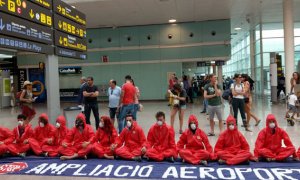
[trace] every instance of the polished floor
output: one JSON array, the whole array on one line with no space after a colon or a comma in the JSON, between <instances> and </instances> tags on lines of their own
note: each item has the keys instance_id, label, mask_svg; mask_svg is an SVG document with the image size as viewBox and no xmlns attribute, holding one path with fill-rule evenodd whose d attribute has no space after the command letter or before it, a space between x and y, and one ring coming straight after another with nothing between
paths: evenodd
<instances>
[{"instance_id":1,"label":"polished floor","mask_svg":"<svg viewBox=\"0 0 300 180\"><path fill-rule=\"evenodd\" d=\"M257 127L254 126L255 122L254 120L250 120L250 128L253 132L245 132L243 128L239 128L246 138L251 148L251 151L253 151L257 135L261 129L265 127L265 118L269 113L273 113L277 118L279 126L286 130L290 137L295 147L298 148L300 144L299 136L300 138L299 124L300 123L296 122L295 126L289 126L284 118L286 109L286 106L284 101L274 104L272 104L268 98L258 98L258 97L253 100L254 101L253 105L252 110L262 121ZM164 111L166 115L167 122L169 123L170 115L170 107L168 107L166 101L159 101L157 102L142 102L144 109L143 111L138 113L138 122L144 130L145 134L147 134L150 126L155 122L155 113L158 111ZM185 112L184 121L184 129L187 128L187 124L188 118L190 114L194 114L198 117L199 123L199 127L206 132L209 132L209 122L205 114L201 114L200 112L202 109L202 100L196 98L194 104L188 104L187 108ZM11 129L17 125L16 117L19 112L18 108L5 108L0 110L0 125L7 127ZM69 127L74 123L74 119L76 115L79 111L71 111L65 112ZM100 115L108 115L107 101L100 104ZM216 136L209 138L211 145L214 146L219 134L219 130L217 125L215 129ZM38 115L46 111L46 106L38 103L35 107L38 113ZM179 122L177 116L175 123L176 141L178 141L180 135L179 132ZM224 101L224 111L223 116L225 120L229 113L229 108L228 104ZM61 103L61 112L63 115L63 108L74 105L70 103ZM34 127L37 125L37 115L31 122ZM7 178L19 179L18 176L7 176ZM91 120L93 127L95 122L91 114ZM239 117L239 124L241 124L240 115ZM35 176L35 178L39 179L41 177ZM28 179L31 177L25 177ZM47 177L51 179L53 178Z\"/></svg>"}]
</instances>

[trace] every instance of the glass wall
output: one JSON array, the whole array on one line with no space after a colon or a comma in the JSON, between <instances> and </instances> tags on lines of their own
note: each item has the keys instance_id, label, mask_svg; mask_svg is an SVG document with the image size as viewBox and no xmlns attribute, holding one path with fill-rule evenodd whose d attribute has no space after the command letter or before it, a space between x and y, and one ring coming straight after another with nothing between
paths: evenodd
<instances>
[{"instance_id":1,"label":"glass wall","mask_svg":"<svg viewBox=\"0 0 300 180\"><path fill-rule=\"evenodd\" d=\"M254 32L254 67L251 67L250 58L250 48L249 46L250 42L249 33L236 43L232 45L232 49L231 58L224 67L223 71L226 76L231 76L235 73L247 73L251 75L251 68L254 68L255 75L254 78L256 80L255 89L256 94L270 94L270 80L269 76L270 68L270 52L275 52L281 55L282 59L283 71L285 66L284 47L284 38L283 23L269 23L267 24L262 24L262 32L260 32L260 25L257 25ZM300 72L300 23L295 23L294 36L295 34L295 70ZM261 50L261 44L262 46L262 53Z\"/></svg>"}]
</instances>

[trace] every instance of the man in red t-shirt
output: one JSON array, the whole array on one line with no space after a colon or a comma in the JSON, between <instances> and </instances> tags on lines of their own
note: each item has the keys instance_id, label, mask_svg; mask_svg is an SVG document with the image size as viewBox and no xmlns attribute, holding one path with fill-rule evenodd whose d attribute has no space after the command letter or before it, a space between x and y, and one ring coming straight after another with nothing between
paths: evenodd
<instances>
[{"instance_id":1,"label":"man in red t-shirt","mask_svg":"<svg viewBox=\"0 0 300 180\"><path fill-rule=\"evenodd\" d=\"M119 113L118 124L119 133L121 133L125 125L125 116L128 114L134 114L135 109L134 107L135 99L137 98L136 95L136 89L131 82L131 77L132 76L129 75L125 76L125 83L123 84L121 93L119 105L118 109Z\"/></svg>"}]
</instances>

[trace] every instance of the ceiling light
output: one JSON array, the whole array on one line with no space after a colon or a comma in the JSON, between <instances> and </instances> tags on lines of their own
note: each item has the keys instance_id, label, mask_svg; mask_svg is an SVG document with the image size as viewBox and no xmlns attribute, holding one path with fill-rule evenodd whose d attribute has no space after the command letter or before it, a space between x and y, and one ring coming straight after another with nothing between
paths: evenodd
<instances>
[{"instance_id":1,"label":"ceiling light","mask_svg":"<svg viewBox=\"0 0 300 180\"><path fill-rule=\"evenodd\" d=\"M242 29L241 27L238 27L234 28L234 30L238 31Z\"/></svg>"},{"instance_id":2,"label":"ceiling light","mask_svg":"<svg viewBox=\"0 0 300 180\"><path fill-rule=\"evenodd\" d=\"M76 9L76 8L73 4L71 7L75 9Z\"/></svg>"},{"instance_id":3,"label":"ceiling light","mask_svg":"<svg viewBox=\"0 0 300 180\"><path fill-rule=\"evenodd\" d=\"M0 55L0 59L7 58L12 58L13 56L14 55L1 54Z\"/></svg>"},{"instance_id":4,"label":"ceiling light","mask_svg":"<svg viewBox=\"0 0 300 180\"><path fill-rule=\"evenodd\" d=\"M170 18L169 23L174 23L178 20L174 19L171 19Z\"/></svg>"}]
</instances>

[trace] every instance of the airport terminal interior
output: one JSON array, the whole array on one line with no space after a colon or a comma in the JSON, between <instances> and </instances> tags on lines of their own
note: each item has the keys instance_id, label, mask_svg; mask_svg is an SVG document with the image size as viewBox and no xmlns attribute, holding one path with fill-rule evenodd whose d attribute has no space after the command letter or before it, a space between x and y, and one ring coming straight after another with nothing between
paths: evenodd
<instances>
[{"instance_id":1,"label":"airport terminal interior","mask_svg":"<svg viewBox=\"0 0 300 180\"><path fill-rule=\"evenodd\" d=\"M269 125L266 121L268 114L274 114L279 126L288 134L296 150L300 147L300 122L299 107L300 79L295 78L300 71L300 0L121 0L0 0L0 127L5 127L11 130L18 126L17 116L22 113L22 103L19 96L28 96L27 92L21 93L23 88L30 84L32 88L32 95L34 99L29 105L37 112L30 122L33 128L39 126L39 115L47 112L51 124L55 125L57 116L64 115L66 119L68 128L73 128L77 116L81 111L84 103L78 99L84 94L80 89L82 77L93 77L93 82L99 93L96 98L99 109L99 116L110 116L109 97L114 92L109 90L111 80L115 80L117 86L122 87L125 82L125 76L130 75L139 91L138 103L144 107L137 112L136 121L147 135L150 127L157 122L155 116L158 111L164 111L166 123L170 125L172 109L176 108L168 90L178 83L187 93L186 106L179 106L184 109L183 128L180 130L178 113L176 114L174 124L175 142L178 142L183 131L189 128L188 120L190 115L195 115L199 122L198 126L206 135L211 135L209 108L205 106L204 86L210 83L206 77L210 74L214 74L221 91L220 97L221 103L220 107L223 125L226 130L226 119L231 113L231 103L221 94L232 88L235 92L234 78L235 74L243 75L247 74L250 82L248 90L252 97L251 112L256 116L259 123L252 117L247 130L239 112L237 128L249 143L251 153L253 153L257 137L260 131ZM274 163L270 167L283 168L284 173L251 164L242 168L252 167L250 174L241 177L236 170L230 170L221 177L218 165L210 166L216 170L218 179L246 179L300 179L300 169L293 171L300 164L289 167ZM38 174L24 173L28 170L5 170L5 163L20 162L28 157L18 158L14 161L0 159L0 176L9 179L77 179L91 179L96 177L81 173L75 175L70 172L60 175L54 173ZM201 175L201 168L199 175L190 176L182 170L178 170L179 175L162 173L162 177L149 175L151 179L167 178L183 179L188 178L215 179L211 176ZM215 126L214 136L207 136L210 143L213 148L220 135L218 119L216 115L212 118ZM98 177L111 179L128 178L138 179L146 177L139 175L117 175L122 170L107 176ZM296 94L295 110L289 106L291 94ZM96 133L96 120L92 112L90 120L92 128ZM113 126L118 130L119 126L117 119ZM170 168L168 162L164 162L163 168ZM30 161L26 162L30 168L34 168ZM53 163L60 162L58 156ZM176 164L177 169L184 165ZM242 90L248 86L244 83ZM112 159L111 164L117 166ZM286 115L288 109L292 110Z\"/></svg>"}]
</instances>

